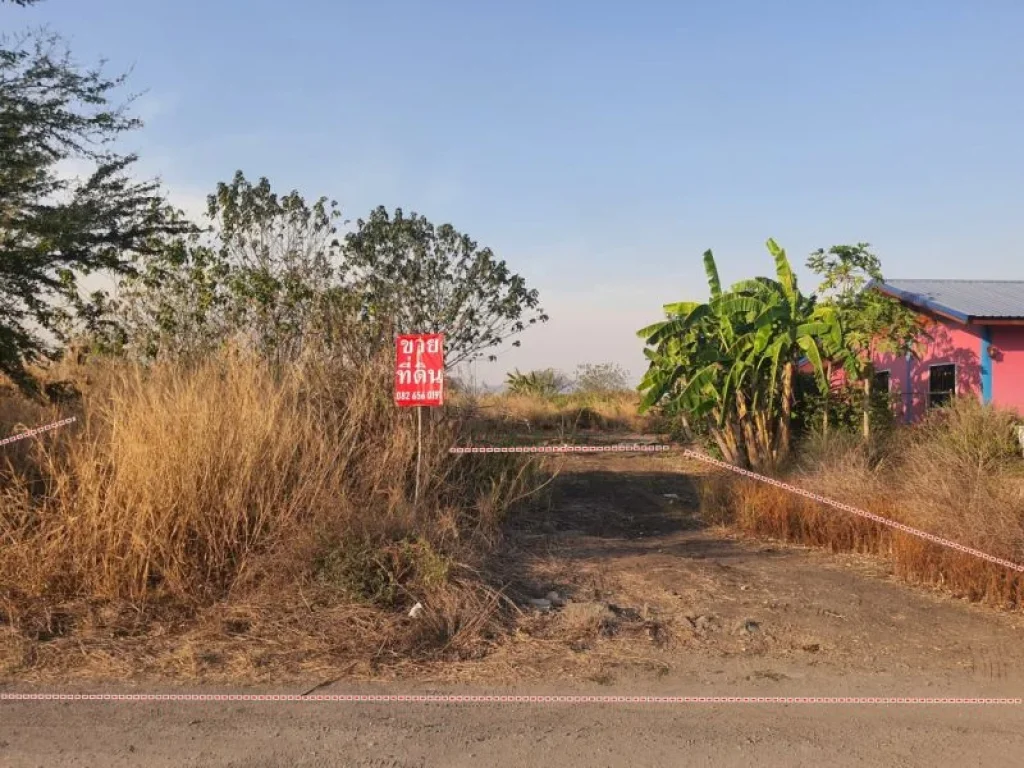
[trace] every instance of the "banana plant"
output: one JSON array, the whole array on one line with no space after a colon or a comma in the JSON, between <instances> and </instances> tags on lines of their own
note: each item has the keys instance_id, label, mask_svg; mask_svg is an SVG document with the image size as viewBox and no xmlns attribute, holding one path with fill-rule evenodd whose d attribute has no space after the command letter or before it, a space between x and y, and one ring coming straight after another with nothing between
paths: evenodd
<instances>
[{"instance_id":1,"label":"banana plant","mask_svg":"<svg viewBox=\"0 0 1024 768\"><path fill-rule=\"evenodd\" d=\"M784 250L771 240L766 243L775 263L775 278L760 277L740 282L723 292L712 252L703 254L710 295L708 302L681 302L665 306L667 319L637 332L646 341L650 370L641 385L643 410L667 402L691 418L703 419L728 460L757 467L771 465L785 458L790 450L794 379L799 361L807 359L820 388L827 391L828 381L824 370L822 350L829 354L842 345L842 330L829 312L817 306L814 297L803 296Z\"/></svg>"}]
</instances>

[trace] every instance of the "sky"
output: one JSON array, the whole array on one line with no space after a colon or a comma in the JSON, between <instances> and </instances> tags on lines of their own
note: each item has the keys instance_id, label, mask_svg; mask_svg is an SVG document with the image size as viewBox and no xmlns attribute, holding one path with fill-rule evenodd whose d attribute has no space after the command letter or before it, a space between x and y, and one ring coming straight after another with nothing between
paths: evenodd
<instances>
[{"instance_id":1,"label":"sky","mask_svg":"<svg viewBox=\"0 0 1024 768\"><path fill-rule=\"evenodd\" d=\"M663 303L707 297L700 254L712 248L725 283L772 271L764 241L771 236L787 249L806 290L815 286L803 263L814 248L867 241L881 258L887 277L1024 279L1024 45L1024 4L1016 0L861 0L855 3L813 2L522 0L516 3L307 0L177 0L173 4L132 0L47 0L28 9L0 6L0 31L44 25L66 37L81 64L106 58L109 73L131 70L130 90L141 93L135 108L147 125L129 139L143 173L161 177L173 201L197 214L209 190L241 168L250 178L267 176L277 190L337 198L347 218L364 216L377 205L413 210L438 223L449 222L495 252L539 291L551 322L523 333L521 349L503 348L496 364L480 363L473 373L482 382L499 382L507 370L555 367L570 373L578 363L617 362L639 377L645 366L635 330L659 319Z\"/></svg>"}]
</instances>

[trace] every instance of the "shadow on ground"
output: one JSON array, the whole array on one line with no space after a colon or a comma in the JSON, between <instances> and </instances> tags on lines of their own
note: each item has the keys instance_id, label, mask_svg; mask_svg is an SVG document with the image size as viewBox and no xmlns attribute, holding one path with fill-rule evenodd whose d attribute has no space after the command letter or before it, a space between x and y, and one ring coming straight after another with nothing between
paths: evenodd
<instances>
[{"instance_id":1,"label":"shadow on ground","mask_svg":"<svg viewBox=\"0 0 1024 768\"><path fill-rule=\"evenodd\" d=\"M577 536L628 540L665 535L700 528L704 525L697 516L698 498L696 485L692 477L681 473L659 472L626 473L606 470L570 471L556 478L547 500L516 516L510 524L510 531L529 533L570 533Z\"/></svg>"},{"instance_id":2,"label":"shadow on ground","mask_svg":"<svg viewBox=\"0 0 1024 768\"><path fill-rule=\"evenodd\" d=\"M756 558L772 559L777 555L771 547L759 552L737 540L713 533L700 518L696 477L681 470L620 471L607 468L595 460L581 459L571 461L568 469L555 478L545 499L512 517L507 527L506 547L502 558L507 592L521 599L545 595L544 574L550 572L551 561L583 567L605 567L615 571L617 564L633 563L648 556L678 558L680 571L708 561L719 568ZM559 580L559 587L572 595L575 589L565 580Z\"/></svg>"}]
</instances>

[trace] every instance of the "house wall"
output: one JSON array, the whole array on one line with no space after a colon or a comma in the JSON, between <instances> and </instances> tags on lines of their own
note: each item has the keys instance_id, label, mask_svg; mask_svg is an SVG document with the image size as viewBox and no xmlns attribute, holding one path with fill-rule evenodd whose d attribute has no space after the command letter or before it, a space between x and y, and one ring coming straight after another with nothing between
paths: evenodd
<instances>
[{"instance_id":1,"label":"house wall","mask_svg":"<svg viewBox=\"0 0 1024 768\"><path fill-rule=\"evenodd\" d=\"M1024 417L1024 326L988 326L988 349L992 350L991 359L983 361L982 355L985 327L980 325L965 325L939 318L932 318L929 327L930 340L919 352L919 357L908 362L903 356L875 355L873 362L876 371L888 370L890 374L890 392L898 395L897 418L909 422L919 418L927 411L928 401L930 366L953 363L957 365L957 394L983 396L983 372L986 365L991 370L991 403L998 406L1015 409ZM841 368L835 368L832 377L832 388L842 387L845 382L845 375ZM811 373L809 363L800 367L804 373Z\"/></svg>"},{"instance_id":2,"label":"house wall","mask_svg":"<svg viewBox=\"0 0 1024 768\"><path fill-rule=\"evenodd\" d=\"M1005 407L1014 408L1024 416L1024 326L991 326L991 347L994 352L992 363L993 379L993 403Z\"/></svg>"},{"instance_id":3,"label":"house wall","mask_svg":"<svg viewBox=\"0 0 1024 768\"><path fill-rule=\"evenodd\" d=\"M873 360L876 371L889 370L891 392L900 394L899 416L906 421L912 421L924 414L928 405L930 366L954 363L957 367L957 395L975 394L981 397L982 385L981 351L983 328L976 326L964 326L951 321L937 318L931 320L928 329L931 339L919 352L918 358L908 362L905 358L891 355L878 355Z\"/></svg>"}]
</instances>

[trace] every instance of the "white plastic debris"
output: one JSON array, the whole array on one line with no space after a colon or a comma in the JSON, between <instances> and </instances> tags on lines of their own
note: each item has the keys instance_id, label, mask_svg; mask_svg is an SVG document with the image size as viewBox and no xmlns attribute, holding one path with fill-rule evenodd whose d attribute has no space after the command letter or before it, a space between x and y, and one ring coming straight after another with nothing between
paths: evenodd
<instances>
[{"instance_id":1,"label":"white plastic debris","mask_svg":"<svg viewBox=\"0 0 1024 768\"><path fill-rule=\"evenodd\" d=\"M671 500L680 500L680 495L673 493L666 493L662 494L662 497Z\"/></svg>"},{"instance_id":2,"label":"white plastic debris","mask_svg":"<svg viewBox=\"0 0 1024 768\"><path fill-rule=\"evenodd\" d=\"M425 609L422 603L418 602L408 611L408 616L413 619L418 618L422 615Z\"/></svg>"}]
</instances>

